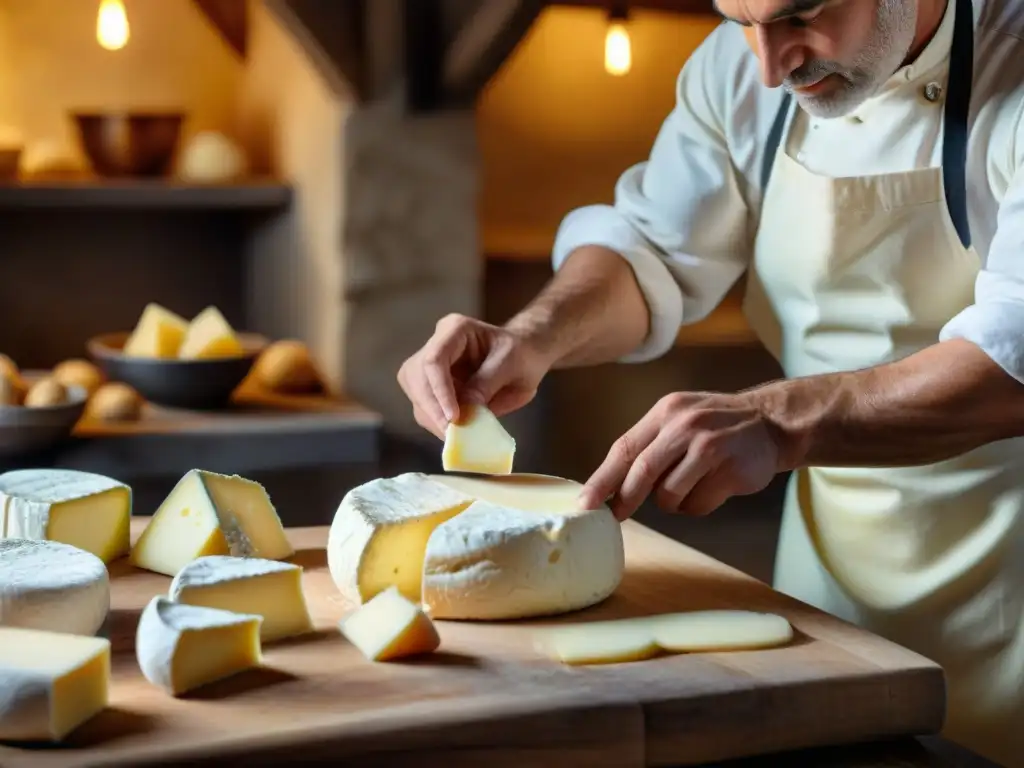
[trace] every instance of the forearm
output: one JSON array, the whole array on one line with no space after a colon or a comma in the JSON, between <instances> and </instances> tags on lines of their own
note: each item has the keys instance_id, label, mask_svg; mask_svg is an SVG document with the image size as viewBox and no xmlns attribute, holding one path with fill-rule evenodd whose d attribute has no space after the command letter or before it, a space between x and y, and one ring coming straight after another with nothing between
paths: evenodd
<instances>
[{"instance_id":1,"label":"forearm","mask_svg":"<svg viewBox=\"0 0 1024 768\"><path fill-rule=\"evenodd\" d=\"M555 369L612 362L633 351L643 343L649 331L649 310L629 264L614 251L598 246L585 246L574 251L535 300L507 324L507 328L525 337L551 361Z\"/></svg>"},{"instance_id":2,"label":"forearm","mask_svg":"<svg viewBox=\"0 0 1024 768\"><path fill-rule=\"evenodd\" d=\"M926 464L948 459L993 441L1024 435L1024 386L998 367L982 350L967 341L951 340L933 346L897 362L860 371L773 382L746 392L777 432L782 450L780 471L807 466L889 466Z\"/></svg>"}]
</instances>

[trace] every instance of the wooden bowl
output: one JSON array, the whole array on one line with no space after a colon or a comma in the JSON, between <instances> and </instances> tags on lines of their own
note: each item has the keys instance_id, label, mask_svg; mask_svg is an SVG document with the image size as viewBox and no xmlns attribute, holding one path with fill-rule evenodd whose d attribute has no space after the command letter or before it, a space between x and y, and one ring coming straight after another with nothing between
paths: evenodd
<instances>
[{"instance_id":1,"label":"wooden bowl","mask_svg":"<svg viewBox=\"0 0 1024 768\"><path fill-rule=\"evenodd\" d=\"M122 354L123 347L129 337L129 331L98 335L87 342L87 351L111 381L122 381L135 388L146 400L157 404L188 409L213 410L224 408L229 404L232 393L248 374L258 356L270 341L264 337L256 334L241 333L238 337L245 351L244 356L194 360L164 359L130 357Z\"/></svg>"},{"instance_id":2,"label":"wooden bowl","mask_svg":"<svg viewBox=\"0 0 1024 768\"><path fill-rule=\"evenodd\" d=\"M97 113L75 112L73 116L84 153L88 158L95 173L105 177L159 177L169 175L172 169L184 119L184 113L139 113L123 112Z\"/></svg>"},{"instance_id":3,"label":"wooden bowl","mask_svg":"<svg viewBox=\"0 0 1024 768\"><path fill-rule=\"evenodd\" d=\"M0 405L0 458L10 458L42 451L52 447L67 439L83 414L87 400L87 394L84 388L74 385L67 387L69 402L54 406L35 407ZM41 377L43 373L36 376L31 372L22 372L27 383Z\"/></svg>"}]
</instances>

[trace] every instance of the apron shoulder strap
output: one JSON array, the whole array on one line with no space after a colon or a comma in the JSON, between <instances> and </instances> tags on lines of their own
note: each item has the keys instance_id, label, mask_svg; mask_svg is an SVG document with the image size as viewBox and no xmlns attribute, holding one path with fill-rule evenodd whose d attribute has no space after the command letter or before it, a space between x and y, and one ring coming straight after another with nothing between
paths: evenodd
<instances>
[{"instance_id":1,"label":"apron shoulder strap","mask_svg":"<svg viewBox=\"0 0 1024 768\"><path fill-rule=\"evenodd\" d=\"M778 149L781 144L792 102L792 95L787 91L783 97L779 108L767 138L764 154L762 158L761 179L761 189L762 199L766 192L774 165Z\"/></svg>"}]
</instances>

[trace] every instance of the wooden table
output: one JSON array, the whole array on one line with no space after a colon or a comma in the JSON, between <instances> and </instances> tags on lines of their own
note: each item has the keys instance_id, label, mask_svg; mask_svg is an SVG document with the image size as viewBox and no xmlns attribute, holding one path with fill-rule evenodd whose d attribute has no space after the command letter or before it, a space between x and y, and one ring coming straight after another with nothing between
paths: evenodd
<instances>
[{"instance_id":1,"label":"wooden table","mask_svg":"<svg viewBox=\"0 0 1024 768\"><path fill-rule=\"evenodd\" d=\"M293 560L305 566L304 588L318 632L306 638L265 647L266 667L210 686L185 699L171 698L141 678L133 651L137 615L153 595L166 592L170 579L120 563L111 564L112 612L107 630L115 649L111 708L79 729L61 751L0 748L0 764L6 768L167 765L275 765L301 754L302 760L347 765L569 766L705 765L743 756L776 754L766 765L780 765L778 752L936 731L944 714L944 683L941 670L928 660L784 596L760 582L635 523L624 525L628 571L615 595L592 609L545 621L503 622L438 622L443 645L438 653L404 663L370 664L338 634L335 623L347 611L325 568L326 528L293 528L289 533L297 550ZM534 648L535 633L541 625L705 608L742 608L782 613L793 623L799 637L785 648L738 653L677 655L631 664L571 669L541 657ZM147 520L135 519L132 534L137 537Z\"/></svg>"}]
</instances>

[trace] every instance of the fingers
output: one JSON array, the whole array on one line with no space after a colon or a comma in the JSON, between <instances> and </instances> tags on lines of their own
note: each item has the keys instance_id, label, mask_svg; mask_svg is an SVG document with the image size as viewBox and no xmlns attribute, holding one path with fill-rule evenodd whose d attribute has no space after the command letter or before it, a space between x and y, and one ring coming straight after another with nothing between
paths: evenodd
<instances>
[{"instance_id":1,"label":"fingers","mask_svg":"<svg viewBox=\"0 0 1024 768\"><path fill-rule=\"evenodd\" d=\"M448 422L458 419L459 409L452 369L465 350L468 342L464 333L453 334L436 334L427 344L422 351L423 359L422 370L432 398L446 426Z\"/></svg>"},{"instance_id":2,"label":"fingers","mask_svg":"<svg viewBox=\"0 0 1024 768\"><path fill-rule=\"evenodd\" d=\"M677 509L681 513L692 516L707 516L723 505L733 494L730 485L720 472L715 471L708 474L698 481L689 493L680 503Z\"/></svg>"},{"instance_id":3,"label":"fingers","mask_svg":"<svg viewBox=\"0 0 1024 768\"><path fill-rule=\"evenodd\" d=\"M617 493L636 460L658 434L661 426L649 411L638 423L615 442L603 462L587 481L579 497L580 506L585 509L594 509L605 503L608 498Z\"/></svg>"},{"instance_id":4,"label":"fingers","mask_svg":"<svg viewBox=\"0 0 1024 768\"><path fill-rule=\"evenodd\" d=\"M480 404L490 404L500 390L514 378L517 372L510 369L514 366L513 345L509 342L501 339L489 352L478 368L469 378L462 389L462 396L466 402Z\"/></svg>"},{"instance_id":5,"label":"fingers","mask_svg":"<svg viewBox=\"0 0 1024 768\"><path fill-rule=\"evenodd\" d=\"M705 478L715 470L714 458L708 451L702 450L701 440L694 440L688 447L685 454L675 467L664 476L657 491L656 501L660 509L670 512L679 512L692 494L695 488L703 483Z\"/></svg>"},{"instance_id":6,"label":"fingers","mask_svg":"<svg viewBox=\"0 0 1024 768\"><path fill-rule=\"evenodd\" d=\"M641 451L630 467L611 503L611 507L617 519L622 520L631 517L654 489L663 475L679 462L680 455L686 450L685 442L681 442L677 433L670 429L661 428L649 445Z\"/></svg>"}]
</instances>

